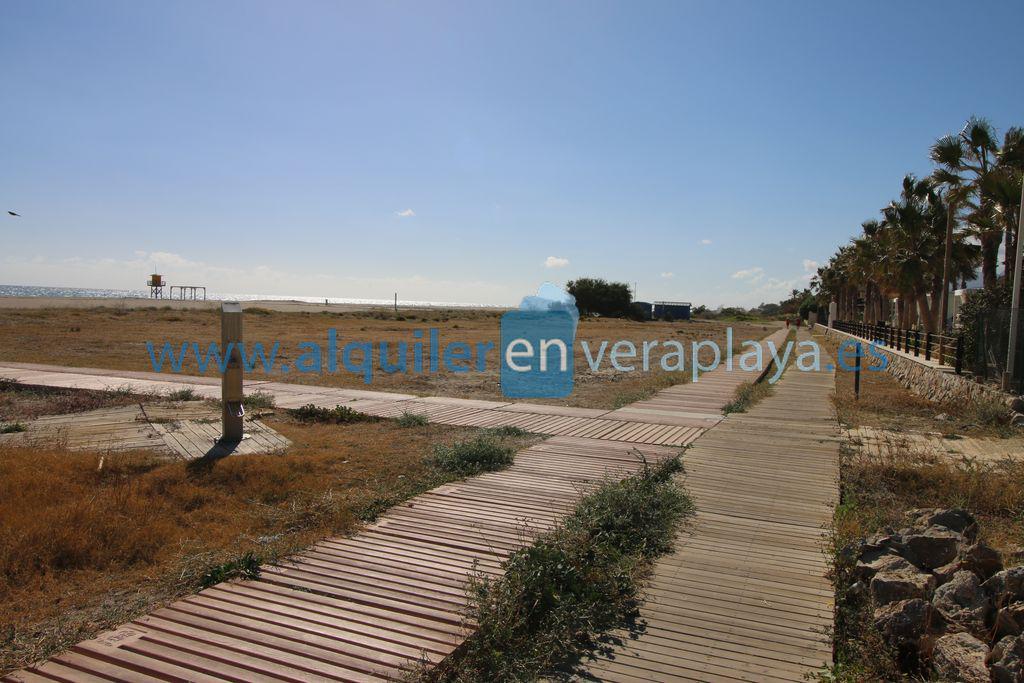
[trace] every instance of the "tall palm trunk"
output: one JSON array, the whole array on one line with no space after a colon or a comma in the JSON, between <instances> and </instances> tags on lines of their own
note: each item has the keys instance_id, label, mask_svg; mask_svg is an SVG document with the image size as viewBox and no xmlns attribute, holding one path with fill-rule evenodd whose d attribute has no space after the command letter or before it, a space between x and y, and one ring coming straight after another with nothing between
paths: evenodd
<instances>
[{"instance_id":1,"label":"tall palm trunk","mask_svg":"<svg viewBox=\"0 0 1024 683\"><path fill-rule=\"evenodd\" d=\"M997 281L997 274L998 252L1002 236L1002 233L998 231L989 231L980 234L979 238L981 243L982 261L983 286L987 289L995 286Z\"/></svg>"},{"instance_id":2,"label":"tall palm trunk","mask_svg":"<svg viewBox=\"0 0 1024 683\"><path fill-rule=\"evenodd\" d=\"M923 326L926 332L933 332L933 321L929 307L927 296L923 293L917 294L918 315L921 326Z\"/></svg>"},{"instance_id":3,"label":"tall palm trunk","mask_svg":"<svg viewBox=\"0 0 1024 683\"><path fill-rule=\"evenodd\" d=\"M948 299L950 287L952 256L952 247L956 208L955 202L950 198L947 207L947 214L944 251L943 270L938 316L939 330L944 332L946 325L946 320L948 308ZM951 192L946 195L950 197Z\"/></svg>"}]
</instances>

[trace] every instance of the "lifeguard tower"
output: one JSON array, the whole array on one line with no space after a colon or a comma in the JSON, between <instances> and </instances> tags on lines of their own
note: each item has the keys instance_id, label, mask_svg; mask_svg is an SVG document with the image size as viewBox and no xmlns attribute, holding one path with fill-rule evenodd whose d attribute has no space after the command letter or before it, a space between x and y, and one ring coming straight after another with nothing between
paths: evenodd
<instances>
[{"instance_id":1,"label":"lifeguard tower","mask_svg":"<svg viewBox=\"0 0 1024 683\"><path fill-rule=\"evenodd\" d=\"M150 289L150 298L162 299L164 287L166 283L161 274L152 274L146 284Z\"/></svg>"}]
</instances>

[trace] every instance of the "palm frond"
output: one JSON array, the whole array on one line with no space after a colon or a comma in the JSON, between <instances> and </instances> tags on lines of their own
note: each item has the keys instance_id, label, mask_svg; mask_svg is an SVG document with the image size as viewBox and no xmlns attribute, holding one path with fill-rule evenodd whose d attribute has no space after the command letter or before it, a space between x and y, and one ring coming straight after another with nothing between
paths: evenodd
<instances>
[{"instance_id":1,"label":"palm frond","mask_svg":"<svg viewBox=\"0 0 1024 683\"><path fill-rule=\"evenodd\" d=\"M997 136L996 130L988 120L982 117L972 116L967 122L961 134L961 135L974 150L983 151L991 153L995 152L997 148L996 140Z\"/></svg>"},{"instance_id":2,"label":"palm frond","mask_svg":"<svg viewBox=\"0 0 1024 683\"><path fill-rule=\"evenodd\" d=\"M959 137L952 135L947 135L937 140L932 146L930 152L930 158L937 164L953 169L959 168L962 162L964 151L962 141Z\"/></svg>"}]
</instances>

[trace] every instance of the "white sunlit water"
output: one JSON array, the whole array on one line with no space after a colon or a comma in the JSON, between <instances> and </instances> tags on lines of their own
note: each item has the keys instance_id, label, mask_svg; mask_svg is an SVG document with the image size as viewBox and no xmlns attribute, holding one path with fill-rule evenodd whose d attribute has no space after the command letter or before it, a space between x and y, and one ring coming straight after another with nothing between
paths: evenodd
<instances>
[{"instance_id":1,"label":"white sunlit water","mask_svg":"<svg viewBox=\"0 0 1024 683\"><path fill-rule=\"evenodd\" d=\"M149 289L132 290L26 286L16 285L0 285L0 297L45 297L66 298L150 299ZM289 296L258 294L221 293L208 291L206 299L212 300L257 301L289 301L305 303L322 303L326 301L331 304L378 305L384 306L394 304L394 299L380 299L310 296ZM398 305L409 307L455 307L478 308L505 308L505 306L464 302L406 300L398 299ZM166 289L164 300L172 300ZM191 296L187 296L184 300L191 300ZM177 295L173 300L180 300Z\"/></svg>"}]
</instances>

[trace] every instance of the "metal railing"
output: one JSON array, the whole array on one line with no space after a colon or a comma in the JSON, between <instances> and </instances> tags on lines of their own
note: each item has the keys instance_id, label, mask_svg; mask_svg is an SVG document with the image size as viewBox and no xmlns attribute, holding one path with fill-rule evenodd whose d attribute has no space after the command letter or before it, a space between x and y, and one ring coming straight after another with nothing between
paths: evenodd
<instances>
[{"instance_id":1,"label":"metal railing","mask_svg":"<svg viewBox=\"0 0 1024 683\"><path fill-rule=\"evenodd\" d=\"M953 367L956 374L961 374L963 369L963 355L964 347L962 334L952 335L923 332L911 329L903 329L888 325L854 322L835 321L832 326L838 330L904 353L912 353L914 357L922 357L926 360Z\"/></svg>"}]
</instances>

